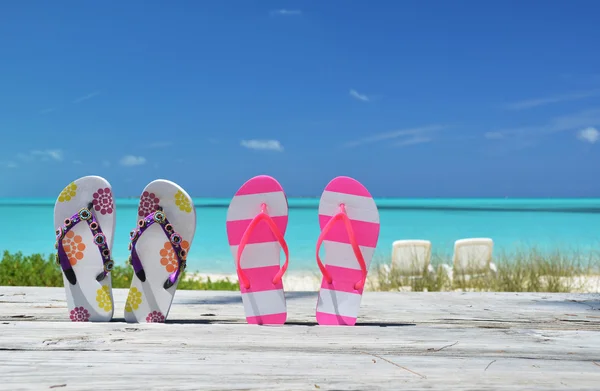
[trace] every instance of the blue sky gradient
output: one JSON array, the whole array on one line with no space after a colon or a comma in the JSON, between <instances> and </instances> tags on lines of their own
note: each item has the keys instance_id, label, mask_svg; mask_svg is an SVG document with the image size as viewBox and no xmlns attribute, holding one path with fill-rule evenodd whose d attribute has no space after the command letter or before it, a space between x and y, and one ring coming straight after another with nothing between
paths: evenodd
<instances>
[{"instance_id":1,"label":"blue sky gradient","mask_svg":"<svg viewBox=\"0 0 600 391\"><path fill-rule=\"evenodd\" d=\"M102 175L110 181L117 196L137 195L155 177L177 181L195 197L231 196L248 177L264 173L278 178L290 196L318 196L331 177L349 174L364 183L376 197L600 197L600 55L599 2L591 1L326 1L155 1L51 2L39 1L0 3L0 124L3 152L0 156L0 197L54 197L69 181L84 175Z\"/></svg>"}]
</instances>

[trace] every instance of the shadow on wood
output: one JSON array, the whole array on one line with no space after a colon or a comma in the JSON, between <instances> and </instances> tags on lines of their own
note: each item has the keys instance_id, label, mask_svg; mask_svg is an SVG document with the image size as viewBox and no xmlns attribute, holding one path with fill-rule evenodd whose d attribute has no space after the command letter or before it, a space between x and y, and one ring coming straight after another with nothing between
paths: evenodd
<instances>
[{"instance_id":1,"label":"shadow on wood","mask_svg":"<svg viewBox=\"0 0 600 391\"><path fill-rule=\"evenodd\" d=\"M319 327L315 322L316 293L312 292L290 294L287 325L268 327L246 324L239 292L178 291L166 324L155 323L127 324L119 318L107 323L73 323L69 322L63 289L49 288L0 287L0 366L3 375L0 388L10 390L48 389L54 387L82 390L187 390L210 389L283 390L444 390L502 389L507 390L598 390L600 346L600 324L597 295L513 293L401 293L365 292L357 327ZM116 314L122 314L128 290L116 289L114 293Z\"/></svg>"}]
</instances>

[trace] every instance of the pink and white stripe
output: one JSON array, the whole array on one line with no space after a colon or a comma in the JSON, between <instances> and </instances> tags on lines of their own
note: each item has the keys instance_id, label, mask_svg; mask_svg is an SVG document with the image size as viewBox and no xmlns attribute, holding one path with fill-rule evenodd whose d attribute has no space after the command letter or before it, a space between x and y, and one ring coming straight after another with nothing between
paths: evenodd
<instances>
[{"instance_id":1,"label":"pink and white stripe","mask_svg":"<svg viewBox=\"0 0 600 391\"><path fill-rule=\"evenodd\" d=\"M319 295L316 312L317 322L321 325L354 325L358 316L363 289L355 290L355 284L363 279L363 273L353 250L343 221L337 221L323 240L325 256L322 261L332 278L331 284L323 277ZM378 210L374 200L366 188L356 180L348 177L336 177L326 187L321 198L319 208L319 223L322 230L330 219L340 212L340 205L344 204L347 215L350 219L353 230L368 271L377 244L380 226Z\"/></svg>"},{"instance_id":2,"label":"pink and white stripe","mask_svg":"<svg viewBox=\"0 0 600 391\"><path fill-rule=\"evenodd\" d=\"M273 279L280 269L280 258L281 246L265 221L257 224L242 252L240 264L251 286L247 289L240 283L243 304L248 324L284 324L288 315L282 282L273 285ZM261 175L248 180L237 192L233 198L228 210L226 225L230 248L236 261L238 247L245 232L251 222L261 211L261 204L267 204L266 213L272 218L282 235L285 235L288 219L288 208L287 199L282 187L275 179L269 176Z\"/></svg>"}]
</instances>

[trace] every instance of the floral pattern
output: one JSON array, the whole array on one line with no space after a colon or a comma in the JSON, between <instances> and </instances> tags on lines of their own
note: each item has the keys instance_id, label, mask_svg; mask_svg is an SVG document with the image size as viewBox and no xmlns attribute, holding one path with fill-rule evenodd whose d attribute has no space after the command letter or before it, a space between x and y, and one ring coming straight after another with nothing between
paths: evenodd
<instances>
[{"instance_id":1,"label":"floral pattern","mask_svg":"<svg viewBox=\"0 0 600 391\"><path fill-rule=\"evenodd\" d=\"M137 310L142 302L142 294L136 287L132 287L129 292L126 302L125 307L125 311L128 312L132 312L133 310Z\"/></svg>"},{"instance_id":2,"label":"floral pattern","mask_svg":"<svg viewBox=\"0 0 600 391\"><path fill-rule=\"evenodd\" d=\"M67 202L74 198L76 195L77 185L73 182L63 189L59 195L58 201L61 202Z\"/></svg>"},{"instance_id":3,"label":"floral pattern","mask_svg":"<svg viewBox=\"0 0 600 391\"><path fill-rule=\"evenodd\" d=\"M157 311L152 311L154 312L149 313L147 317L146 316L146 321L149 323L164 323L165 321L165 317L161 312Z\"/></svg>"},{"instance_id":4,"label":"floral pattern","mask_svg":"<svg viewBox=\"0 0 600 391\"><path fill-rule=\"evenodd\" d=\"M97 293L96 300L100 309L104 310L104 311L108 312L112 310L112 302L109 291L110 288L107 286L102 286L102 288L97 290Z\"/></svg>"},{"instance_id":5,"label":"floral pattern","mask_svg":"<svg viewBox=\"0 0 600 391\"><path fill-rule=\"evenodd\" d=\"M181 211L185 211L187 213L191 213L192 209L192 207L191 200L180 190L178 190L174 197L176 206L178 206Z\"/></svg>"},{"instance_id":6,"label":"floral pattern","mask_svg":"<svg viewBox=\"0 0 600 391\"><path fill-rule=\"evenodd\" d=\"M170 241L165 242L163 247L160 251L161 258L160 263L166 268L167 272L172 273L177 270L178 264L177 257ZM190 246L189 242L185 241L181 241L181 248L188 251Z\"/></svg>"},{"instance_id":7,"label":"floral pattern","mask_svg":"<svg viewBox=\"0 0 600 391\"><path fill-rule=\"evenodd\" d=\"M102 188L97 190L93 195L93 201L94 209L99 212L103 215L108 214L112 214L114 209L114 205L113 200L111 189L107 187L108 188Z\"/></svg>"},{"instance_id":8,"label":"floral pattern","mask_svg":"<svg viewBox=\"0 0 600 391\"><path fill-rule=\"evenodd\" d=\"M70 311L70 317L71 321L76 322L85 322L89 321L90 315L88 311L88 310L83 307L75 307L74 309Z\"/></svg>"},{"instance_id":9,"label":"floral pattern","mask_svg":"<svg viewBox=\"0 0 600 391\"><path fill-rule=\"evenodd\" d=\"M84 250L86 249L86 245L82 242L82 238L80 235L76 235L73 231L69 231L62 240L63 248L68 258L71 265L75 265L76 263L84 258Z\"/></svg>"},{"instance_id":10,"label":"floral pattern","mask_svg":"<svg viewBox=\"0 0 600 391\"><path fill-rule=\"evenodd\" d=\"M147 216L158 209L160 200L154 193L149 193L148 191L144 191L142 195L140 200L140 204L138 210L138 216L143 217Z\"/></svg>"}]
</instances>

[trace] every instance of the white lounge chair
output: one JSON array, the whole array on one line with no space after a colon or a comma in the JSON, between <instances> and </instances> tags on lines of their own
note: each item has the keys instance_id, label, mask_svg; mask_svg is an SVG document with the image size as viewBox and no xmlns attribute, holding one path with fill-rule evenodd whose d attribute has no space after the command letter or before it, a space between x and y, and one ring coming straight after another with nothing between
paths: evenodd
<instances>
[{"instance_id":1,"label":"white lounge chair","mask_svg":"<svg viewBox=\"0 0 600 391\"><path fill-rule=\"evenodd\" d=\"M494 274L497 272L497 268L492 259L493 249L493 240L489 238L469 238L456 241L454 246L453 265L450 269L449 265L444 265L451 278L456 272L472 277L486 274L490 272Z\"/></svg>"},{"instance_id":2,"label":"white lounge chair","mask_svg":"<svg viewBox=\"0 0 600 391\"><path fill-rule=\"evenodd\" d=\"M434 269L430 262L431 258L431 242L427 240L399 240L392 243L392 258L391 265L393 269L398 271L402 276L411 277L419 277L423 276L424 272L429 273L434 273Z\"/></svg>"}]
</instances>

